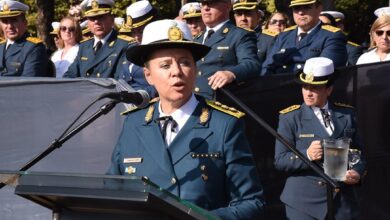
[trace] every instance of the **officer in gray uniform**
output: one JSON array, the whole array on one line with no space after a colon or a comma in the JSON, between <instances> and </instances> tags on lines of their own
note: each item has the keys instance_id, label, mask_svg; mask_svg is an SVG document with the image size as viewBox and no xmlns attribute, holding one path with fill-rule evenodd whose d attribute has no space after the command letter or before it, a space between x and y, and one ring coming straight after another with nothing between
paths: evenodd
<instances>
[{"instance_id":1,"label":"officer in gray uniform","mask_svg":"<svg viewBox=\"0 0 390 220\"><path fill-rule=\"evenodd\" d=\"M159 99L155 99L145 109L137 109L129 111L121 134L112 155L112 162L108 174L145 176L165 190L181 198L210 211L223 219L262 219L264 203L262 189L255 167L251 151L244 133L243 113L214 101L209 101L192 93L196 77L196 68L195 61L200 59L209 51L209 47L193 42L191 32L183 21L167 20L160 20L151 23L145 27L143 39L141 45L130 47L127 52L127 58L133 63L143 67L146 78L150 84L154 85L159 94Z\"/></svg>"},{"instance_id":2,"label":"officer in gray uniform","mask_svg":"<svg viewBox=\"0 0 390 220\"><path fill-rule=\"evenodd\" d=\"M54 75L48 69L49 59L45 47L40 39L32 37L30 35L27 31L27 21L25 15L29 8L27 5L16 1L8 0L4 0L0 2L0 25L6 39L0 42L0 58L3 62L0 62L0 76L26 76L30 77L37 76L45 77Z\"/></svg>"},{"instance_id":3,"label":"officer in gray uniform","mask_svg":"<svg viewBox=\"0 0 390 220\"><path fill-rule=\"evenodd\" d=\"M119 62L124 59L126 50L130 42L126 38L118 36L117 32L114 28L114 17L111 13L114 5L114 0L88 0L88 1L84 9L85 10L84 15L88 20L88 26L90 30L94 35L93 38L82 41L79 46L79 51L73 63L69 68L67 72L65 72L64 77L74 78L79 77L115 78L118 79L122 66Z\"/></svg>"},{"instance_id":4,"label":"officer in gray uniform","mask_svg":"<svg viewBox=\"0 0 390 220\"><path fill-rule=\"evenodd\" d=\"M352 107L341 103L332 103L327 100L333 90L334 70L333 63L329 58L318 57L307 60L304 69L297 74L297 79L302 85L302 92L304 103L300 105L294 105L281 111L279 119L278 133L310 160L322 167L323 159L323 149L320 142L324 139L335 139L343 137L352 138L351 148L362 150L362 142L358 134L355 113ZM325 220L327 215L327 187L322 178L280 142L276 140L275 153L275 168L289 174L280 198L285 205L287 218L293 220ZM340 182L340 192L334 193L333 200L334 200L335 216L337 220L348 220L357 219L359 210L356 190L365 172L364 153L361 160L346 172L344 181Z\"/></svg>"}]
</instances>

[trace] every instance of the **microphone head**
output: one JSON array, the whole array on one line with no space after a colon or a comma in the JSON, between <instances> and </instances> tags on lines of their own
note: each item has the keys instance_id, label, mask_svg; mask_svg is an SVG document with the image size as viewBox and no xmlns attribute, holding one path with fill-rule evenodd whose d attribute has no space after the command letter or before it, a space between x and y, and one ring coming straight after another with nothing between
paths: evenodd
<instances>
[{"instance_id":1,"label":"microphone head","mask_svg":"<svg viewBox=\"0 0 390 220\"><path fill-rule=\"evenodd\" d=\"M139 104L137 104L137 107L140 108L146 108L144 107L148 106L150 99L150 97L148 93L144 90L137 90L137 94L138 93L140 94L142 98L142 102Z\"/></svg>"}]
</instances>

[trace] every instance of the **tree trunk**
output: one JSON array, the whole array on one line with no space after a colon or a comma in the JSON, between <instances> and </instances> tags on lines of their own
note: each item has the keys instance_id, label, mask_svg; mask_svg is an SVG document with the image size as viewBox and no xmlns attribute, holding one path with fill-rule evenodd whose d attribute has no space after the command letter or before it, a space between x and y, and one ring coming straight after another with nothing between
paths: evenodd
<instances>
[{"instance_id":1,"label":"tree trunk","mask_svg":"<svg viewBox=\"0 0 390 220\"><path fill-rule=\"evenodd\" d=\"M54 6L55 0L36 0L37 12L36 26L37 30L38 37L43 40L44 43L47 48L50 48L54 46L54 42L48 37L51 29L51 22L53 21L54 17Z\"/></svg>"}]
</instances>

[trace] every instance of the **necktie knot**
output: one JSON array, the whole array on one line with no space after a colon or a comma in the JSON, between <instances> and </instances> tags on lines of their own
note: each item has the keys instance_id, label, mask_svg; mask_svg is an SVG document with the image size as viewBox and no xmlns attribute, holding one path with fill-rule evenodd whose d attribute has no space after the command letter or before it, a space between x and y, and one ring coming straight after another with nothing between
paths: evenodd
<instances>
[{"instance_id":1,"label":"necktie knot","mask_svg":"<svg viewBox=\"0 0 390 220\"><path fill-rule=\"evenodd\" d=\"M95 53L95 54L101 49L102 45L103 45L101 41L98 41L96 44L94 49Z\"/></svg>"},{"instance_id":2,"label":"necktie knot","mask_svg":"<svg viewBox=\"0 0 390 220\"><path fill-rule=\"evenodd\" d=\"M326 109L320 109L321 113L324 123L324 124L326 128L329 127L331 128L331 120L330 115Z\"/></svg>"},{"instance_id":3,"label":"necktie knot","mask_svg":"<svg viewBox=\"0 0 390 220\"><path fill-rule=\"evenodd\" d=\"M298 43L300 41L305 37L306 37L308 33L303 32L299 34L298 37Z\"/></svg>"},{"instance_id":4,"label":"necktie knot","mask_svg":"<svg viewBox=\"0 0 390 220\"><path fill-rule=\"evenodd\" d=\"M210 29L207 33L205 40L205 42L214 34L214 30L212 29Z\"/></svg>"},{"instance_id":5,"label":"necktie knot","mask_svg":"<svg viewBox=\"0 0 390 220\"><path fill-rule=\"evenodd\" d=\"M174 120L172 116L162 116L164 117L160 117L154 120L157 122L162 123L162 135L164 140L166 141L167 129L168 125L171 124L171 132L174 132L176 129L178 125L176 121Z\"/></svg>"}]
</instances>

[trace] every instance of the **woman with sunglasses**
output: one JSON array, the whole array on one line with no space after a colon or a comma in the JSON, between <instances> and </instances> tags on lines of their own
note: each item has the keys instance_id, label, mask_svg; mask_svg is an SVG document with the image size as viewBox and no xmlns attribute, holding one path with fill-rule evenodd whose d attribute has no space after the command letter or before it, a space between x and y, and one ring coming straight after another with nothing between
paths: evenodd
<instances>
[{"instance_id":1,"label":"woman with sunglasses","mask_svg":"<svg viewBox=\"0 0 390 220\"><path fill-rule=\"evenodd\" d=\"M278 33L282 32L284 29L288 27L288 17L286 14L279 12L274 12L269 18L266 23L264 28L277 33Z\"/></svg>"},{"instance_id":2,"label":"woman with sunglasses","mask_svg":"<svg viewBox=\"0 0 390 220\"><path fill-rule=\"evenodd\" d=\"M359 57L357 64L373 63L375 62L390 61L390 15L383 15L379 16L373 24L370 31L370 50Z\"/></svg>"},{"instance_id":3,"label":"woman with sunglasses","mask_svg":"<svg viewBox=\"0 0 390 220\"><path fill-rule=\"evenodd\" d=\"M60 46L56 52L52 55L51 59L55 66L56 72L56 78L62 78L63 74L67 71L69 66L74 60L78 52L79 48L79 42L81 41L82 37L81 29L79 24L73 17L67 16L62 19L60 23L60 29L59 27L58 37L61 41Z\"/></svg>"}]
</instances>

